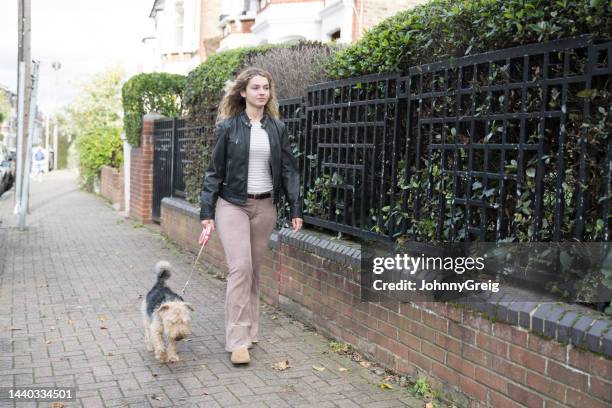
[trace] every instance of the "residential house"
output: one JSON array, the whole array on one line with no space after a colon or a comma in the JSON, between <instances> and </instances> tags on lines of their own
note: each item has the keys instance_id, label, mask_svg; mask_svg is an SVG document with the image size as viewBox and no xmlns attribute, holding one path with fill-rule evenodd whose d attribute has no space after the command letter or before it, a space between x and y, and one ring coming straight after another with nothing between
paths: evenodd
<instances>
[{"instance_id":1,"label":"residential house","mask_svg":"<svg viewBox=\"0 0 612 408\"><path fill-rule=\"evenodd\" d=\"M154 35L143 38L143 64L141 68L143 72L167 72L185 74L197 66L217 49L221 36L221 30L217 27L221 10L222 0L154 0L149 17L154 21Z\"/></svg>"},{"instance_id":2,"label":"residential house","mask_svg":"<svg viewBox=\"0 0 612 408\"><path fill-rule=\"evenodd\" d=\"M186 74L215 52L247 46L308 40L328 42L352 43L360 39L365 31L382 20L400 11L428 1L425 0L222 0L154 0L150 16L154 23L155 35L143 38L144 62L142 69L145 72L160 71Z\"/></svg>"},{"instance_id":3,"label":"residential house","mask_svg":"<svg viewBox=\"0 0 612 408\"><path fill-rule=\"evenodd\" d=\"M259 45L269 43L293 42L301 40L312 40L326 42L352 43L360 39L365 31L382 20L398 12L426 2L426 0L260 0L229 0L224 3L226 13L219 24L223 32L219 50L230 49L250 45Z\"/></svg>"}]
</instances>

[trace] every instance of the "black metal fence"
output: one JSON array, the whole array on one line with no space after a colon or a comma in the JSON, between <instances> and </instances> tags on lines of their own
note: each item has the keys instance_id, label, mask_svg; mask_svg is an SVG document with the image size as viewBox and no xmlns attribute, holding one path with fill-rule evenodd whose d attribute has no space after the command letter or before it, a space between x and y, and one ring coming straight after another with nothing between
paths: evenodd
<instances>
[{"instance_id":1,"label":"black metal fence","mask_svg":"<svg viewBox=\"0 0 612 408\"><path fill-rule=\"evenodd\" d=\"M185 168L190 162L186 155L186 149L187 145L197 140L197 134L188 131L185 119L174 118L155 121L154 134L154 160L152 214L153 221L160 222L161 200L165 197L185 197L185 185L183 177Z\"/></svg>"},{"instance_id":2,"label":"black metal fence","mask_svg":"<svg viewBox=\"0 0 612 408\"><path fill-rule=\"evenodd\" d=\"M612 55L612 43L595 44L585 36L546 43L496 51L450 61L413 67L405 74L374 75L320 84L307 88L305 97L281 101L280 110L300 165L305 199L305 222L367 239L392 240L399 238L424 241L519 241L610 240L609 201L611 177ZM183 162L180 148L175 149L174 165L166 165L168 147L188 143L179 132L185 122L166 120L156 122L155 184L159 183L156 200L165 194L179 195L184 187L180 179Z\"/></svg>"}]
</instances>

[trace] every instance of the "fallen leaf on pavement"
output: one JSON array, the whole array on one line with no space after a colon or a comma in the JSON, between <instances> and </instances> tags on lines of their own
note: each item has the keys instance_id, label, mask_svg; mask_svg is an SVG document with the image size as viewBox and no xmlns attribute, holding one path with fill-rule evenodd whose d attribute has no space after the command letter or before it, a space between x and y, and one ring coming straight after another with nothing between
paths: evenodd
<instances>
[{"instance_id":1,"label":"fallen leaf on pavement","mask_svg":"<svg viewBox=\"0 0 612 408\"><path fill-rule=\"evenodd\" d=\"M394 387L391 384L385 383L384 382L380 384L380 388L383 389L391 389Z\"/></svg>"},{"instance_id":2,"label":"fallen leaf on pavement","mask_svg":"<svg viewBox=\"0 0 612 408\"><path fill-rule=\"evenodd\" d=\"M340 367L338 370L338 371L343 372L344 372L348 371L348 369L343 367Z\"/></svg>"},{"instance_id":3,"label":"fallen leaf on pavement","mask_svg":"<svg viewBox=\"0 0 612 408\"><path fill-rule=\"evenodd\" d=\"M277 318L277 316L273 316L272 315L271 320L276 320Z\"/></svg>"},{"instance_id":4,"label":"fallen leaf on pavement","mask_svg":"<svg viewBox=\"0 0 612 408\"><path fill-rule=\"evenodd\" d=\"M321 372L325 370L325 367L318 366L314 366L313 364L312 368L317 371Z\"/></svg>"},{"instance_id":5,"label":"fallen leaf on pavement","mask_svg":"<svg viewBox=\"0 0 612 408\"><path fill-rule=\"evenodd\" d=\"M107 317L104 315L100 315L99 318L99 320L103 322L107 320Z\"/></svg>"},{"instance_id":6,"label":"fallen leaf on pavement","mask_svg":"<svg viewBox=\"0 0 612 408\"><path fill-rule=\"evenodd\" d=\"M359 363L362 367L366 368L370 368L371 364L370 362L362 361Z\"/></svg>"},{"instance_id":7,"label":"fallen leaf on pavement","mask_svg":"<svg viewBox=\"0 0 612 408\"><path fill-rule=\"evenodd\" d=\"M113 356L115 355L111 352L109 352L108 351L107 356Z\"/></svg>"},{"instance_id":8,"label":"fallen leaf on pavement","mask_svg":"<svg viewBox=\"0 0 612 408\"><path fill-rule=\"evenodd\" d=\"M285 360L273 364L272 367L273 368L280 371L283 371L291 367L289 360Z\"/></svg>"},{"instance_id":9,"label":"fallen leaf on pavement","mask_svg":"<svg viewBox=\"0 0 612 408\"><path fill-rule=\"evenodd\" d=\"M64 404L59 402L53 402L51 406L53 408L64 408Z\"/></svg>"},{"instance_id":10,"label":"fallen leaf on pavement","mask_svg":"<svg viewBox=\"0 0 612 408\"><path fill-rule=\"evenodd\" d=\"M47 340L46 343L47 344L51 344L51 340Z\"/></svg>"}]
</instances>

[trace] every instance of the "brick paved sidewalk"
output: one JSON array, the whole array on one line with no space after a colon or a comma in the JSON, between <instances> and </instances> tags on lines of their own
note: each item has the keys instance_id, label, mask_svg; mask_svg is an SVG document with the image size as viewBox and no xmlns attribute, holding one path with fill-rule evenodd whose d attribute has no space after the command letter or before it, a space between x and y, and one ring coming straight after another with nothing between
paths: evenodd
<instances>
[{"instance_id":1,"label":"brick paved sidewalk","mask_svg":"<svg viewBox=\"0 0 612 408\"><path fill-rule=\"evenodd\" d=\"M195 307L192 336L177 345L181 361L172 365L160 364L144 347L139 308L140 300L154 280L151 268L159 258L173 262L175 272L169 283L176 289L181 288L189 272L194 255L182 253L154 231L124 218L97 196L79 191L72 172L56 171L46 176L42 184L32 183L32 199L27 232L15 229L17 218L12 215L13 191L0 196L0 386L77 386L77 401L63 402L65 407L176 406L218 407L241 406L257 407L314 406L319 407L424 407L424 403L397 386L390 390L380 390L381 376L330 350L328 341L300 324L270 308L263 308L261 341L252 351L252 363L246 367L233 367L223 347L223 304L225 283L201 271L195 274L186 296ZM285 371L274 371L272 364L287 359L292 367ZM15 406L5 399L0 406ZM37 406L32 403L20 403L16 406ZM313 366L325 367L323 371L314 370ZM52 406L48 401L38 406Z\"/></svg>"}]
</instances>

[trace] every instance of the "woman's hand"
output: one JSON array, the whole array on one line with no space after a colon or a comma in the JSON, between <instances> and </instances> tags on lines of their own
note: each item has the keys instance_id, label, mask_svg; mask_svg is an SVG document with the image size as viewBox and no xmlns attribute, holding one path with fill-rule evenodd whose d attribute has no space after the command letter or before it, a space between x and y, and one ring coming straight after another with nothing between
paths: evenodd
<instances>
[{"instance_id":1,"label":"woman's hand","mask_svg":"<svg viewBox=\"0 0 612 408\"><path fill-rule=\"evenodd\" d=\"M215 229L215 224L213 219L210 219L206 220L202 220L201 223L202 227L202 231L199 237L198 242L200 246L206 245L210 237L210 235Z\"/></svg>"},{"instance_id":2,"label":"woman's hand","mask_svg":"<svg viewBox=\"0 0 612 408\"><path fill-rule=\"evenodd\" d=\"M293 231L296 232L300 230L303 224L303 219L301 218L293 218L292 221Z\"/></svg>"}]
</instances>

